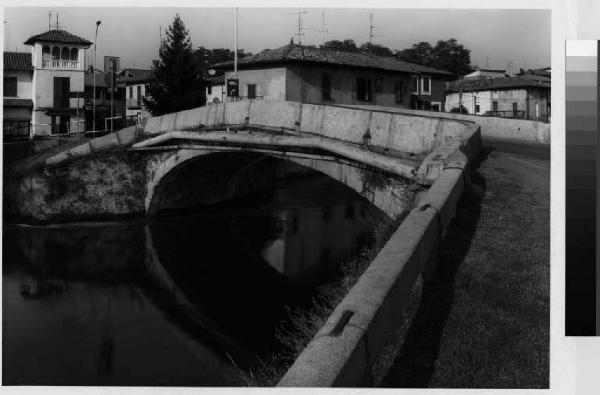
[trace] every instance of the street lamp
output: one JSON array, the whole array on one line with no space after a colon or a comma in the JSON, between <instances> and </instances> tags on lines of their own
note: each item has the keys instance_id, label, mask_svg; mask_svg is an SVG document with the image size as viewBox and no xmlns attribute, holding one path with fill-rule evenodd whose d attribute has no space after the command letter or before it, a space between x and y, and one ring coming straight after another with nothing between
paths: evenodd
<instances>
[{"instance_id":1,"label":"street lamp","mask_svg":"<svg viewBox=\"0 0 600 395\"><path fill-rule=\"evenodd\" d=\"M96 29L94 47L94 64L92 72L93 82L93 126L92 128L95 132L96 126L96 65L97 43L97 37L99 25L102 24L100 20L96 21Z\"/></svg>"}]
</instances>

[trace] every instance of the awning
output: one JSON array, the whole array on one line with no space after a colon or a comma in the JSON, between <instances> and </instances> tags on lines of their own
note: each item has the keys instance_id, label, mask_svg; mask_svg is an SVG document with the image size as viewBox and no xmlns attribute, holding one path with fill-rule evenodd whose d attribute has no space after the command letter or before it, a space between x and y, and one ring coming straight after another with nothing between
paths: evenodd
<instances>
[{"instance_id":1,"label":"awning","mask_svg":"<svg viewBox=\"0 0 600 395\"><path fill-rule=\"evenodd\" d=\"M33 108L33 103L31 99L11 98L3 98L3 106L6 107L20 107Z\"/></svg>"}]
</instances>

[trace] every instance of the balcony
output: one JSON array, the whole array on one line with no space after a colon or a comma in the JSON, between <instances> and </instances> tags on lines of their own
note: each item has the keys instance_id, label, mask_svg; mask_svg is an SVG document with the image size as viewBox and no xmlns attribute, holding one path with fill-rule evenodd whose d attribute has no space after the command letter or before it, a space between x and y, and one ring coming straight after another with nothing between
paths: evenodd
<instances>
[{"instance_id":1,"label":"balcony","mask_svg":"<svg viewBox=\"0 0 600 395\"><path fill-rule=\"evenodd\" d=\"M126 105L128 109L132 109L143 108L144 106L143 97L138 97L140 98L130 98L126 99ZM151 97L147 96L144 98L148 99Z\"/></svg>"},{"instance_id":2,"label":"balcony","mask_svg":"<svg viewBox=\"0 0 600 395\"><path fill-rule=\"evenodd\" d=\"M80 62L76 61L68 60L54 60L42 59L42 67L49 69L72 70L80 70Z\"/></svg>"}]
</instances>

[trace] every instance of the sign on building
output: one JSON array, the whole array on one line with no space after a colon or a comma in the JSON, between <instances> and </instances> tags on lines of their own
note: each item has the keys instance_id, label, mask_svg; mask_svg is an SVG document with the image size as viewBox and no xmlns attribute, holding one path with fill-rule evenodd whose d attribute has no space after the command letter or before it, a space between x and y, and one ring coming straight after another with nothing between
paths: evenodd
<instances>
[{"instance_id":1,"label":"sign on building","mask_svg":"<svg viewBox=\"0 0 600 395\"><path fill-rule=\"evenodd\" d=\"M239 97L239 80L237 79L228 79L227 82L227 96L230 97Z\"/></svg>"}]
</instances>

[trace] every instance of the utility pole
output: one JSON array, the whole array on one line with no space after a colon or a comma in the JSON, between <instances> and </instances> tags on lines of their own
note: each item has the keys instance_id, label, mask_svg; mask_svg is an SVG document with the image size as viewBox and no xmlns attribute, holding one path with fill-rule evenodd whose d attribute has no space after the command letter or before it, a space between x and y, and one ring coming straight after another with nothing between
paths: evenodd
<instances>
[{"instance_id":1,"label":"utility pole","mask_svg":"<svg viewBox=\"0 0 600 395\"><path fill-rule=\"evenodd\" d=\"M93 123L92 130L95 131L96 129L96 71L97 45L97 41L98 29L101 22L99 19L97 22L96 20L96 29L94 45L94 63L92 71L93 83L94 83L93 88Z\"/></svg>"},{"instance_id":2,"label":"utility pole","mask_svg":"<svg viewBox=\"0 0 600 395\"><path fill-rule=\"evenodd\" d=\"M235 34L234 41L234 78L237 78L238 55L238 7L236 7L235 10L235 21L234 36Z\"/></svg>"},{"instance_id":3,"label":"utility pole","mask_svg":"<svg viewBox=\"0 0 600 395\"><path fill-rule=\"evenodd\" d=\"M372 13L370 13L370 17L369 34L369 56L372 56L372 39L375 37L383 37L383 35L378 35L373 33L373 30L376 29L381 29L381 27L377 27L373 25L373 18Z\"/></svg>"},{"instance_id":4,"label":"utility pole","mask_svg":"<svg viewBox=\"0 0 600 395\"><path fill-rule=\"evenodd\" d=\"M318 33L322 33L322 44L323 46L326 41L326 35L328 32L327 27L325 21L325 13L322 13L322 20L321 29Z\"/></svg>"}]
</instances>

